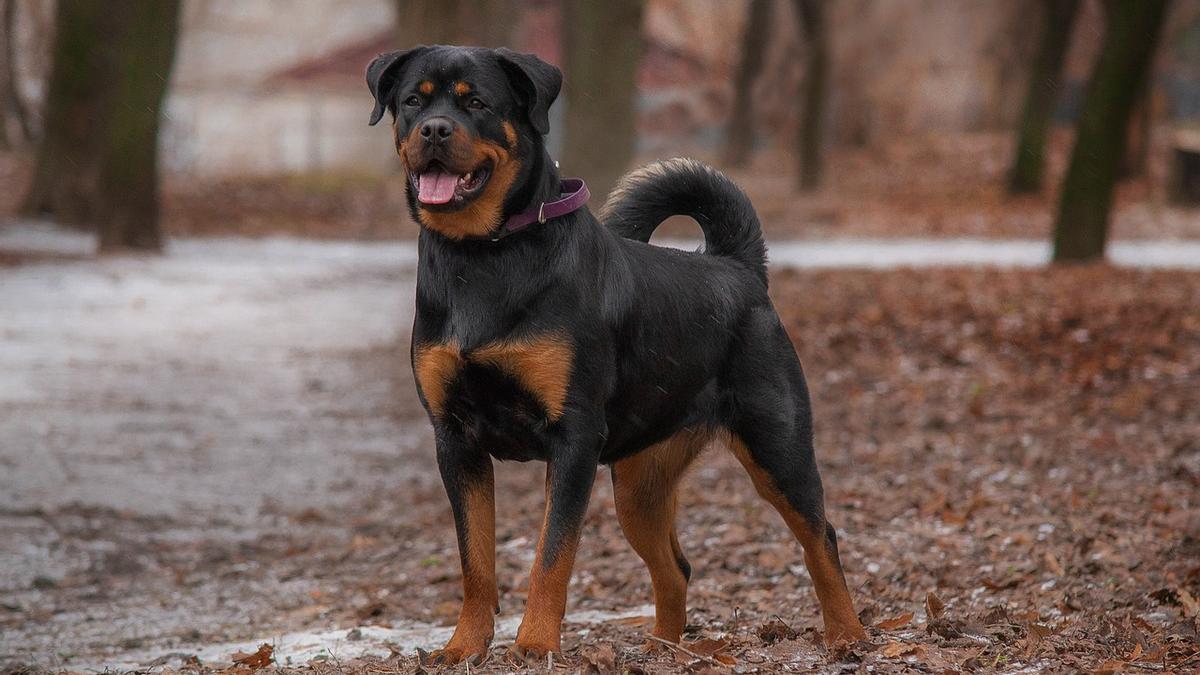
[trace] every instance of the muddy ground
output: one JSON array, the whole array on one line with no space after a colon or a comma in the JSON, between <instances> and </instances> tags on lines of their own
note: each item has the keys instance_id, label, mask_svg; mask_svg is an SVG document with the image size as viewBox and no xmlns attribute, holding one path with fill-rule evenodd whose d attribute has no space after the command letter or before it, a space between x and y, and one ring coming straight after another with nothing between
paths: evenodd
<instances>
[{"instance_id":1,"label":"muddy ground","mask_svg":"<svg viewBox=\"0 0 1200 675\"><path fill-rule=\"evenodd\" d=\"M686 649L642 653L651 590L643 567L619 534L607 472L599 471L572 587L560 670L836 672L1196 671L1200 665L1200 274L1125 270L1101 266L1050 270L777 271L771 291L808 371L830 516L840 531L846 574L871 640L830 653L822 645L818 608L797 547L727 451L712 447L684 484L679 537L694 566ZM208 671L232 668L235 652L273 643L275 665L250 660L241 669L408 672L418 669L415 648L436 646L457 613L458 576L451 519L436 475L430 434L414 395L405 354L412 293L411 263L399 248L271 241L255 243L183 240L166 259L10 258L0 270L0 411L0 669ZM509 629L523 606L542 503L542 473L535 465L502 465L498 473L498 533L502 618ZM510 672L503 632L482 672Z\"/></svg>"}]
</instances>

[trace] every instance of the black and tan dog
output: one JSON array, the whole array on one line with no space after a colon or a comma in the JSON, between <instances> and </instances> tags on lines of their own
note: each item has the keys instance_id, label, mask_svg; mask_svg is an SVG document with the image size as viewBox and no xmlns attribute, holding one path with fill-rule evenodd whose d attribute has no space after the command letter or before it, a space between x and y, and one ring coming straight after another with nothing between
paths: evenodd
<instances>
[{"instance_id":1,"label":"black and tan dog","mask_svg":"<svg viewBox=\"0 0 1200 675\"><path fill-rule=\"evenodd\" d=\"M600 223L587 209L546 213L563 199L560 177L544 146L549 107L560 91L561 72L535 57L506 50L436 46L386 53L370 64L366 77L376 102L371 124L392 112L395 146L407 168L409 209L422 227L411 356L419 392L436 432L437 460L454 515L463 575L463 607L452 639L432 657L441 664L483 655L491 641L498 598L495 568L493 459L546 462L546 507L524 615L513 652L532 659L559 648L568 584L597 465L611 465L618 519L631 545L649 568L656 606L655 637L678 642L685 625L685 599L690 570L675 533L676 488L682 473L712 438L722 438L749 473L760 494L777 509L802 545L824 618L828 643L864 637L844 581L833 527L827 522L813 446L809 397L799 361L768 297L765 248L756 214L744 194L722 174L696 161L678 159L654 164L627 175L605 205ZM673 213L693 216L704 231L707 253L689 253L646 244L657 224Z\"/></svg>"}]
</instances>

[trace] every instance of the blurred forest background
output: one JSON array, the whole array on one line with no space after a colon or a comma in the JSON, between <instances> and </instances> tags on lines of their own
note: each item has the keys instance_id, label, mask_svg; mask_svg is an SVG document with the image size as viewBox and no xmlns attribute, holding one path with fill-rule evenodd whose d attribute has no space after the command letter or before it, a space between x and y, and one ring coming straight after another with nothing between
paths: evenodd
<instances>
[{"instance_id":1,"label":"blurred forest background","mask_svg":"<svg viewBox=\"0 0 1200 675\"><path fill-rule=\"evenodd\" d=\"M414 233L404 215L393 149L363 123L363 64L380 51L423 43L503 44L534 53L566 70L566 91L556 106L550 144L567 173L586 177L599 201L618 175L643 159L684 154L698 155L734 172L756 200L771 236L904 235L1055 236L1060 259L1088 259L1103 254L1112 204L1120 237L1200 235L1190 212L1164 206L1200 200L1195 124L1200 112L1200 2L1065 0L959 3L930 0L753 0L483 1L363 0L295 6L280 0L204 0L118 3L3 0L0 63L1 214L48 216L98 230L103 248L158 248L164 233L294 233L327 237L390 238ZM162 183L163 215L159 225L156 186Z\"/></svg>"},{"instance_id":2,"label":"blurred forest background","mask_svg":"<svg viewBox=\"0 0 1200 675\"><path fill-rule=\"evenodd\" d=\"M620 173L649 159L691 154L723 168L749 193L767 230L771 296L807 370L827 506L867 641L833 653L822 647L818 609L798 549L729 453L707 452L682 488L678 536L693 565L685 646L644 653L651 590L644 567L619 533L608 476L599 473L571 587L561 668L658 673L740 668L740 672L1196 672L1200 665L1200 15L1197 0L0 0L0 673L109 670L263 673L414 672L417 649L439 648L458 614L460 589L453 525L408 361L417 253L391 134L366 125L372 106L363 71L375 54L420 43L508 44L563 67L566 89L552 110L550 148L566 173L589 181L595 209ZM511 672L503 658L522 608L543 501L543 474L534 466L496 466L498 570L502 607L492 661L471 672ZM698 227L682 218L659 231L692 247Z\"/></svg>"}]
</instances>

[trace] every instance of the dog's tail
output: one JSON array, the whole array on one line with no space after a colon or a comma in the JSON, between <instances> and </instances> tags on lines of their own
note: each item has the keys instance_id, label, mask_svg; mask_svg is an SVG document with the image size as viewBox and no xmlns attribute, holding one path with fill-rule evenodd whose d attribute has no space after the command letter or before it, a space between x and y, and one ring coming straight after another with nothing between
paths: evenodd
<instances>
[{"instance_id":1,"label":"dog's tail","mask_svg":"<svg viewBox=\"0 0 1200 675\"><path fill-rule=\"evenodd\" d=\"M708 254L732 258L751 269L766 282L766 249L757 215L750 201L743 191L727 177L715 169L697 160L685 158L675 158L650 164L625 175L611 192L600 212L601 221L622 237L647 242L661 222L671 215L686 215L695 219L703 230Z\"/></svg>"}]
</instances>

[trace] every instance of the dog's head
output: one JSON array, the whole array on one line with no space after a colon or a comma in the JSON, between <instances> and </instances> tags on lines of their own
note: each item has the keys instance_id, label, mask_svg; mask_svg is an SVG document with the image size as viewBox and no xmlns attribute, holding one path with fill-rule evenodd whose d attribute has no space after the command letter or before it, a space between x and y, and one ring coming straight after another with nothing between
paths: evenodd
<instances>
[{"instance_id":1,"label":"dog's head","mask_svg":"<svg viewBox=\"0 0 1200 675\"><path fill-rule=\"evenodd\" d=\"M387 111L392 114L395 145L406 169L410 207L422 225L452 239L487 235L498 227L508 208L519 211L527 205L511 203L531 177L532 166L544 151L543 136L549 129L549 109L561 88L561 71L534 56L500 49L441 46L423 47L381 54L367 68L367 82L376 102L369 123L375 125Z\"/></svg>"}]
</instances>

